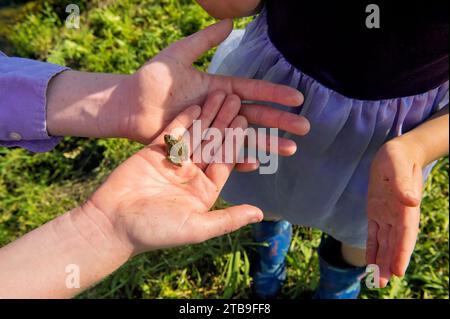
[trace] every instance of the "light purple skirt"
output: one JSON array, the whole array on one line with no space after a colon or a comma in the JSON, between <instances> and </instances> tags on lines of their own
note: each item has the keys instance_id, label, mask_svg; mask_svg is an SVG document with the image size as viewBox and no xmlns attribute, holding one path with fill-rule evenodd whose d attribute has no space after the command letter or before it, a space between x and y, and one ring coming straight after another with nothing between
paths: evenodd
<instances>
[{"instance_id":1,"label":"light purple skirt","mask_svg":"<svg viewBox=\"0 0 450 319\"><path fill-rule=\"evenodd\" d=\"M305 137L293 136L284 132L282 136L293 139L298 143L298 150L295 156L280 159L277 173L273 175L261 175L257 172L244 174L234 173L227 184L222 195L224 199L234 204L250 204L260 207L269 217L285 219L294 224L318 228L348 245L365 248L367 233L367 220L366 211L369 173L370 166L376 152L385 142L410 130L426 120L433 114L448 104L448 82L435 89L419 95L378 101L367 101L348 98L328 88L289 64L268 38L266 19L264 12L246 28L245 35L242 30L236 30L218 50L210 67L210 72L214 73L266 80L298 88L305 96L305 104L300 108L290 110L306 117L311 123L311 132ZM424 170L424 178L428 177L432 164Z\"/></svg>"}]
</instances>

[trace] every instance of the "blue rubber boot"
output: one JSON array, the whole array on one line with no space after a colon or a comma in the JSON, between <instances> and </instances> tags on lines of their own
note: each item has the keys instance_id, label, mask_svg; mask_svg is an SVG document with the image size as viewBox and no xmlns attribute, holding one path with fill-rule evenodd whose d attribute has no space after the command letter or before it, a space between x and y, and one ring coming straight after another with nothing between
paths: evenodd
<instances>
[{"instance_id":1,"label":"blue rubber boot","mask_svg":"<svg viewBox=\"0 0 450 319\"><path fill-rule=\"evenodd\" d=\"M319 286L313 298L316 299L357 299L361 290L361 281L365 275L365 267L357 267L346 264L341 255L341 243L329 236L327 238L323 238L319 250L319 257L320 277Z\"/></svg>"},{"instance_id":2,"label":"blue rubber boot","mask_svg":"<svg viewBox=\"0 0 450 319\"><path fill-rule=\"evenodd\" d=\"M253 276L253 290L257 298L267 299L274 298L280 290L286 278L286 268L285 261L286 255L289 249L292 236L292 225L286 221L267 222L266 221L253 226L253 237L257 243L266 243L266 245L258 247L257 252L255 272Z\"/></svg>"}]
</instances>

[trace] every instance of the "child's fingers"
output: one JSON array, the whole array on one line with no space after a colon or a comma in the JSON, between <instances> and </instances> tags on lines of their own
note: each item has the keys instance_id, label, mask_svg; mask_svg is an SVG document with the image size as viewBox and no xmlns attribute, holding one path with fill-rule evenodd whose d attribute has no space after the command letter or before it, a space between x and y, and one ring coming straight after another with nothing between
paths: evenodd
<instances>
[{"instance_id":1,"label":"child's fingers","mask_svg":"<svg viewBox=\"0 0 450 319\"><path fill-rule=\"evenodd\" d=\"M242 173L246 173L255 171L260 167L260 163L256 158L250 157L248 157L243 160L243 163L237 163L235 167L235 170Z\"/></svg>"},{"instance_id":2,"label":"child's fingers","mask_svg":"<svg viewBox=\"0 0 450 319\"><path fill-rule=\"evenodd\" d=\"M419 206L421 201L420 194L417 190L417 182L415 177L417 174L417 168L415 164L412 168L410 163L405 161L392 161L393 169L392 174L392 189L395 195L401 203L410 207L415 207ZM420 171L420 175L422 174Z\"/></svg>"},{"instance_id":3,"label":"child's fingers","mask_svg":"<svg viewBox=\"0 0 450 319\"><path fill-rule=\"evenodd\" d=\"M276 128L290 133L296 135L302 136L307 134L310 130L310 123L305 117L295 114L280 110L270 106L253 104L245 104L242 108L240 114L246 117L250 125L255 125L270 128Z\"/></svg>"},{"instance_id":4,"label":"child's fingers","mask_svg":"<svg viewBox=\"0 0 450 319\"><path fill-rule=\"evenodd\" d=\"M379 228L378 224L374 221L373 220L369 220L368 227L368 235L366 247L366 260L367 264L375 264L378 250L378 241L377 237Z\"/></svg>"},{"instance_id":5,"label":"child's fingers","mask_svg":"<svg viewBox=\"0 0 450 319\"><path fill-rule=\"evenodd\" d=\"M219 112L207 134L215 132L217 134L211 134L210 140L204 141L201 146L201 147L195 150L193 156L193 160L201 170L205 170L208 165L212 162L217 152L222 146L225 133L225 129L229 127L239 113L241 106L241 101L239 97L235 95L228 95L225 100Z\"/></svg>"},{"instance_id":6,"label":"child's fingers","mask_svg":"<svg viewBox=\"0 0 450 319\"><path fill-rule=\"evenodd\" d=\"M378 231L378 236L377 234L378 242L378 249L377 254L376 263L380 269L380 287L382 288L386 287L388 282L392 275L390 271L391 260L390 251L390 245L389 247L390 238L391 226L387 225L381 225Z\"/></svg>"},{"instance_id":7,"label":"child's fingers","mask_svg":"<svg viewBox=\"0 0 450 319\"><path fill-rule=\"evenodd\" d=\"M233 232L249 224L260 222L263 218L263 213L259 208L248 205L243 205L226 208L222 210L208 212L201 214L196 214L191 217L189 222L185 224L186 228L189 232L189 236L193 237L191 241L194 243L198 243Z\"/></svg>"},{"instance_id":8,"label":"child's fingers","mask_svg":"<svg viewBox=\"0 0 450 319\"><path fill-rule=\"evenodd\" d=\"M172 135L176 138L183 136L192 125L194 120L198 119L202 111L200 106L196 105L189 107L179 114L163 131L150 145L158 145L162 146L165 145L164 136L168 134Z\"/></svg>"},{"instance_id":9,"label":"child's fingers","mask_svg":"<svg viewBox=\"0 0 450 319\"><path fill-rule=\"evenodd\" d=\"M244 144L245 136L245 129L247 128L248 124L246 120L243 116L237 116L230 125L231 130L227 132L227 136L225 138L225 142L219 152L217 152L213 163L209 164L205 171L206 176L215 184L218 190L221 190L225 184L239 159L240 151ZM219 154L221 158L218 158Z\"/></svg>"},{"instance_id":10,"label":"child's fingers","mask_svg":"<svg viewBox=\"0 0 450 319\"><path fill-rule=\"evenodd\" d=\"M405 275L412 253L413 253L419 231L419 227L420 213L419 208L406 208L405 216L406 215L408 219L405 223L402 223L393 227L395 234L396 241L395 246L391 268L392 273L400 277Z\"/></svg>"},{"instance_id":11,"label":"child's fingers","mask_svg":"<svg viewBox=\"0 0 450 319\"><path fill-rule=\"evenodd\" d=\"M190 157L196 151L201 144L204 136L216 117L227 96L227 94L223 91L217 91L209 95L202 109L202 113L199 119L200 128L200 136L196 136L199 132L194 132L194 127L189 128L190 140Z\"/></svg>"},{"instance_id":12,"label":"child's fingers","mask_svg":"<svg viewBox=\"0 0 450 319\"><path fill-rule=\"evenodd\" d=\"M295 154L297 150L297 144L292 140L272 135L265 130L261 131L253 128L248 131L248 135L246 139L246 146L250 149L283 156L291 156Z\"/></svg>"}]
</instances>

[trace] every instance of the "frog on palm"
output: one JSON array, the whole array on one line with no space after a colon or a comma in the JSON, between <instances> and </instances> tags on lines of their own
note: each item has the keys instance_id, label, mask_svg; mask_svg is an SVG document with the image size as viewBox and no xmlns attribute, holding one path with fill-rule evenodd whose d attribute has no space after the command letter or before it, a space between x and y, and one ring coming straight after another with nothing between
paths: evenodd
<instances>
[{"instance_id":1,"label":"frog on palm","mask_svg":"<svg viewBox=\"0 0 450 319\"><path fill-rule=\"evenodd\" d=\"M180 167L182 166L182 163L188 159L188 147L184 140L182 136L178 138L168 134L164 136L164 141L167 147L167 159L172 163Z\"/></svg>"}]
</instances>

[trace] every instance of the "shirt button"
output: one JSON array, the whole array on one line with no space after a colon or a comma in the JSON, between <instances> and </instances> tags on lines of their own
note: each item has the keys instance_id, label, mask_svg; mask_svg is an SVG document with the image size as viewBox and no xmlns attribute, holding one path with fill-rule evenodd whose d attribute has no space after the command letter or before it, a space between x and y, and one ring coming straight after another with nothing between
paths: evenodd
<instances>
[{"instance_id":1,"label":"shirt button","mask_svg":"<svg viewBox=\"0 0 450 319\"><path fill-rule=\"evenodd\" d=\"M22 137L19 133L15 132L11 132L9 135L10 140L15 141L19 141L23 138Z\"/></svg>"}]
</instances>

